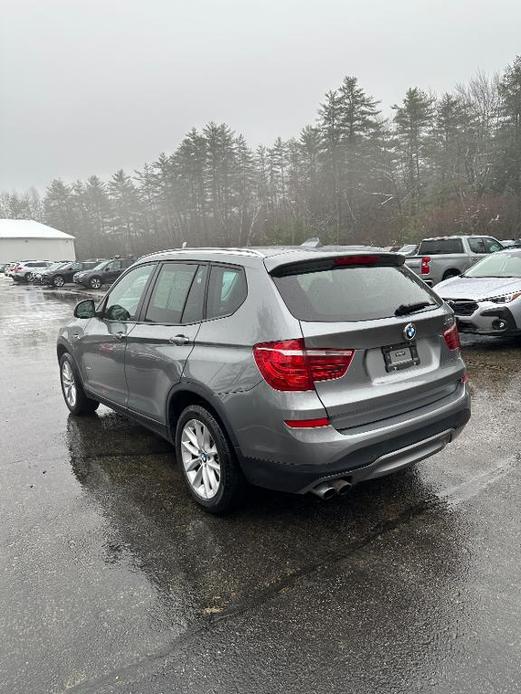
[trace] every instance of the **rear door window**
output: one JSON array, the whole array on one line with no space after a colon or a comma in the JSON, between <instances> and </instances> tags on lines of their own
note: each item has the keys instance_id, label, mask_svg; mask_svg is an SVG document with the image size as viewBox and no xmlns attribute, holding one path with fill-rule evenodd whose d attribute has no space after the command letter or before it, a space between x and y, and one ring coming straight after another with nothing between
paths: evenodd
<instances>
[{"instance_id":1,"label":"rear door window","mask_svg":"<svg viewBox=\"0 0 521 694\"><path fill-rule=\"evenodd\" d=\"M195 276L199 269L197 264L177 263L165 263L161 269L153 290L145 317L145 321L166 324L181 324L183 313ZM194 311L193 307L189 310Z\"/></svg>"},{"instance_id":2,"label":"rear door window","mask_svg":"<svg viewBox=\"0 0 521 694\"><path fill-rule=\"evenodd\" d=\"M239 308L246 298L247 294L247 287L245 275L242 268L234 268L222 266L213 266L211 269L208 292L207 305L207 318L214 318L232 314Z\"/></svg>"},{"instance_id":3,"label":"rear door window","mask_svg":"<svg viewBox=\"0 0 521 694\"><path fill-rule=\"evenodd\" d=\"M189 293L186 300L181 320L183 324L199 322L203 319L204 301L206 286L206 280L208 272L208 265L200 265L193 280Z\"/></svg>"},{"instance_id":4,"label":"rear door window","mask_svg":"<svg viewBox=\"0 0 521 694\"><path fill-rule=\"evenodd\" d=\"M370 320L394 316L399 307L428 304L420 310L431 310L441 303L412 272L403 267L370 266L364 267L339 268L272 278L290 311L299 320L317 322L336 322Z\"/></svg>"},{"instance_id":5,"label":"rear door window","mask_svg":"<svg viewBox=\"0 0 521 694\"><path fill-rule=\"evenodd\" d=\"M462 253L464 252L463 247L462 240L458 238L449 238L445 239L430 239L422 241L419 250L419 255L434 255L447 254Z\"/></svg>"}]
</instances>

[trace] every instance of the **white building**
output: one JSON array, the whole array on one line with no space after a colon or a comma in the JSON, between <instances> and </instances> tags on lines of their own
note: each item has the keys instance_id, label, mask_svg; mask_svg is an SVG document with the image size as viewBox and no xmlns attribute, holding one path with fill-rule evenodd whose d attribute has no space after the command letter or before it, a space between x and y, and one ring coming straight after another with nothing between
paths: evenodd
<instances>
[{"instance_id":1,"label":"white building","mask_svg":"<svg viewBox=\"0 0 521 694\"><path fill-rule=\"evenodd\" d=\"M41 223L31 220L0 219L0 264L21 260L75 260L74 237Z\"/></svg>"}]
</instances>

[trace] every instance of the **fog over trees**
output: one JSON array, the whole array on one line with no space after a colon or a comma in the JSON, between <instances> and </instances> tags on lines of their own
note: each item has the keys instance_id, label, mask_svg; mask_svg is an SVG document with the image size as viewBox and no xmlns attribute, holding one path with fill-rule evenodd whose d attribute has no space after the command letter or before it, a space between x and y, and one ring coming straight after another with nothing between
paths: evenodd
<instances>
[{"instance_id":1,"label":"fog over trees","mask_svg":"<svg viewBox=\"0 0 521 694\"><path fill-rule=\"evenodd\" d=\"M115 253L141 253L183 244L216 246L298 243L317 234L323 242L385 244L418 240L425 235L456 233L487 233L502 238L521 237L521 57L517 57L501 75L490 77L479 74L450 93L435 96L417 87L409 88L400 104L392 105L391 116L384 117L382 104L360 85L356 77L347 76L338 88L325 94L315 121L287 142L279 138L270 146L259 146L255 151L229 125L211 122L201 130L191 129L173 153L164 153L134 172L117 171L106 182L95 175L81 182L51 181L42 199L34 188L24 194L0 193L0 217L37 219L76 236L78 257L104 256Z\"/></svg>"}]
</instances>

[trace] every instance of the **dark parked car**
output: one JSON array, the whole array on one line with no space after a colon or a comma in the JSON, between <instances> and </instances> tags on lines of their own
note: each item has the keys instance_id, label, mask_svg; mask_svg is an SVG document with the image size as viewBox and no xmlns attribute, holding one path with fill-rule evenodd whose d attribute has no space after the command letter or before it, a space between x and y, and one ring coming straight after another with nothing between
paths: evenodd
<instances>
[{"instance_id":1,"label":"dark parked car","mask_svg":"<svg viewBox=\"0 0 521 694\"><path fill-rule=\"evenodd\" d=\"M75 415L94 413L100 402L139 421L172 442L188 489L197 502L212 512L223 511L241 496L244 480L269 488L299 493L313 492L322 498L344 493L355 483L388 474L435 454L458 435L470 417L470 403L456 325L451 309L404 264L404 256L360 248L303 248L197 249L162 252L142 258L120 278L99 304L88 298L76 306L74 320L61 330L57 346L62 390L67 407Z\"/></svg>"},{"instance_id":2,"label":"dark parked car","mask_svg":"<svg viewBox=\"0 0 521 694\"><path fill-rule=\"evenodd\" d=\"M112 284L122 273L122 272L135 262L135 257L129 257L127 258L115 258L98 263L93 268L75 273L73 277L73 282L95 289L100 289L103 285Z\"/></svg>"},{"instance_id":3,"label":"dark parked car","mask_svg":"<svg viewBox=\"0 0 521 694\"><path fill-rule=\"evenodd\" d=\"M79 271L84 271L89 270L101 263L99 259L95 259L95 260L64 262L58 265L48 268L47 271L43 272L40 280L42 284L58 287L62 287L64 284L73 282L73 276Z\"/></svg>"}]
</instances>

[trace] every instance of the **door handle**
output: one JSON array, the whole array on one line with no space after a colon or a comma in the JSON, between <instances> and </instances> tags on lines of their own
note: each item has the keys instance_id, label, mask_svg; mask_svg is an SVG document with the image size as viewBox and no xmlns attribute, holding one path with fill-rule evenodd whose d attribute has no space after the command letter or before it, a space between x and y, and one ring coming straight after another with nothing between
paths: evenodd
<instances>
[{"instance_id":1,"label":"door handle","mask_svg":"<svg viewBox=\"0 0 521 694\"><path fill-rule=\"evenodd\" d=\"M187 345L191 343L191 339L188 337L184 335L177 335L169 338L169 342L172 344L179 346Z\"/></svg>"},{"instance_id":2,"label":"door handle","mask_svg":"<svg viewBox=\"0 0 521 694\"><path fill-rule=\"evenodd\" d=\"M122 331L119 332L115 333L114 332L114 337L120 341L126 338L126 333Z\"/></svg>"}]
</instances>

